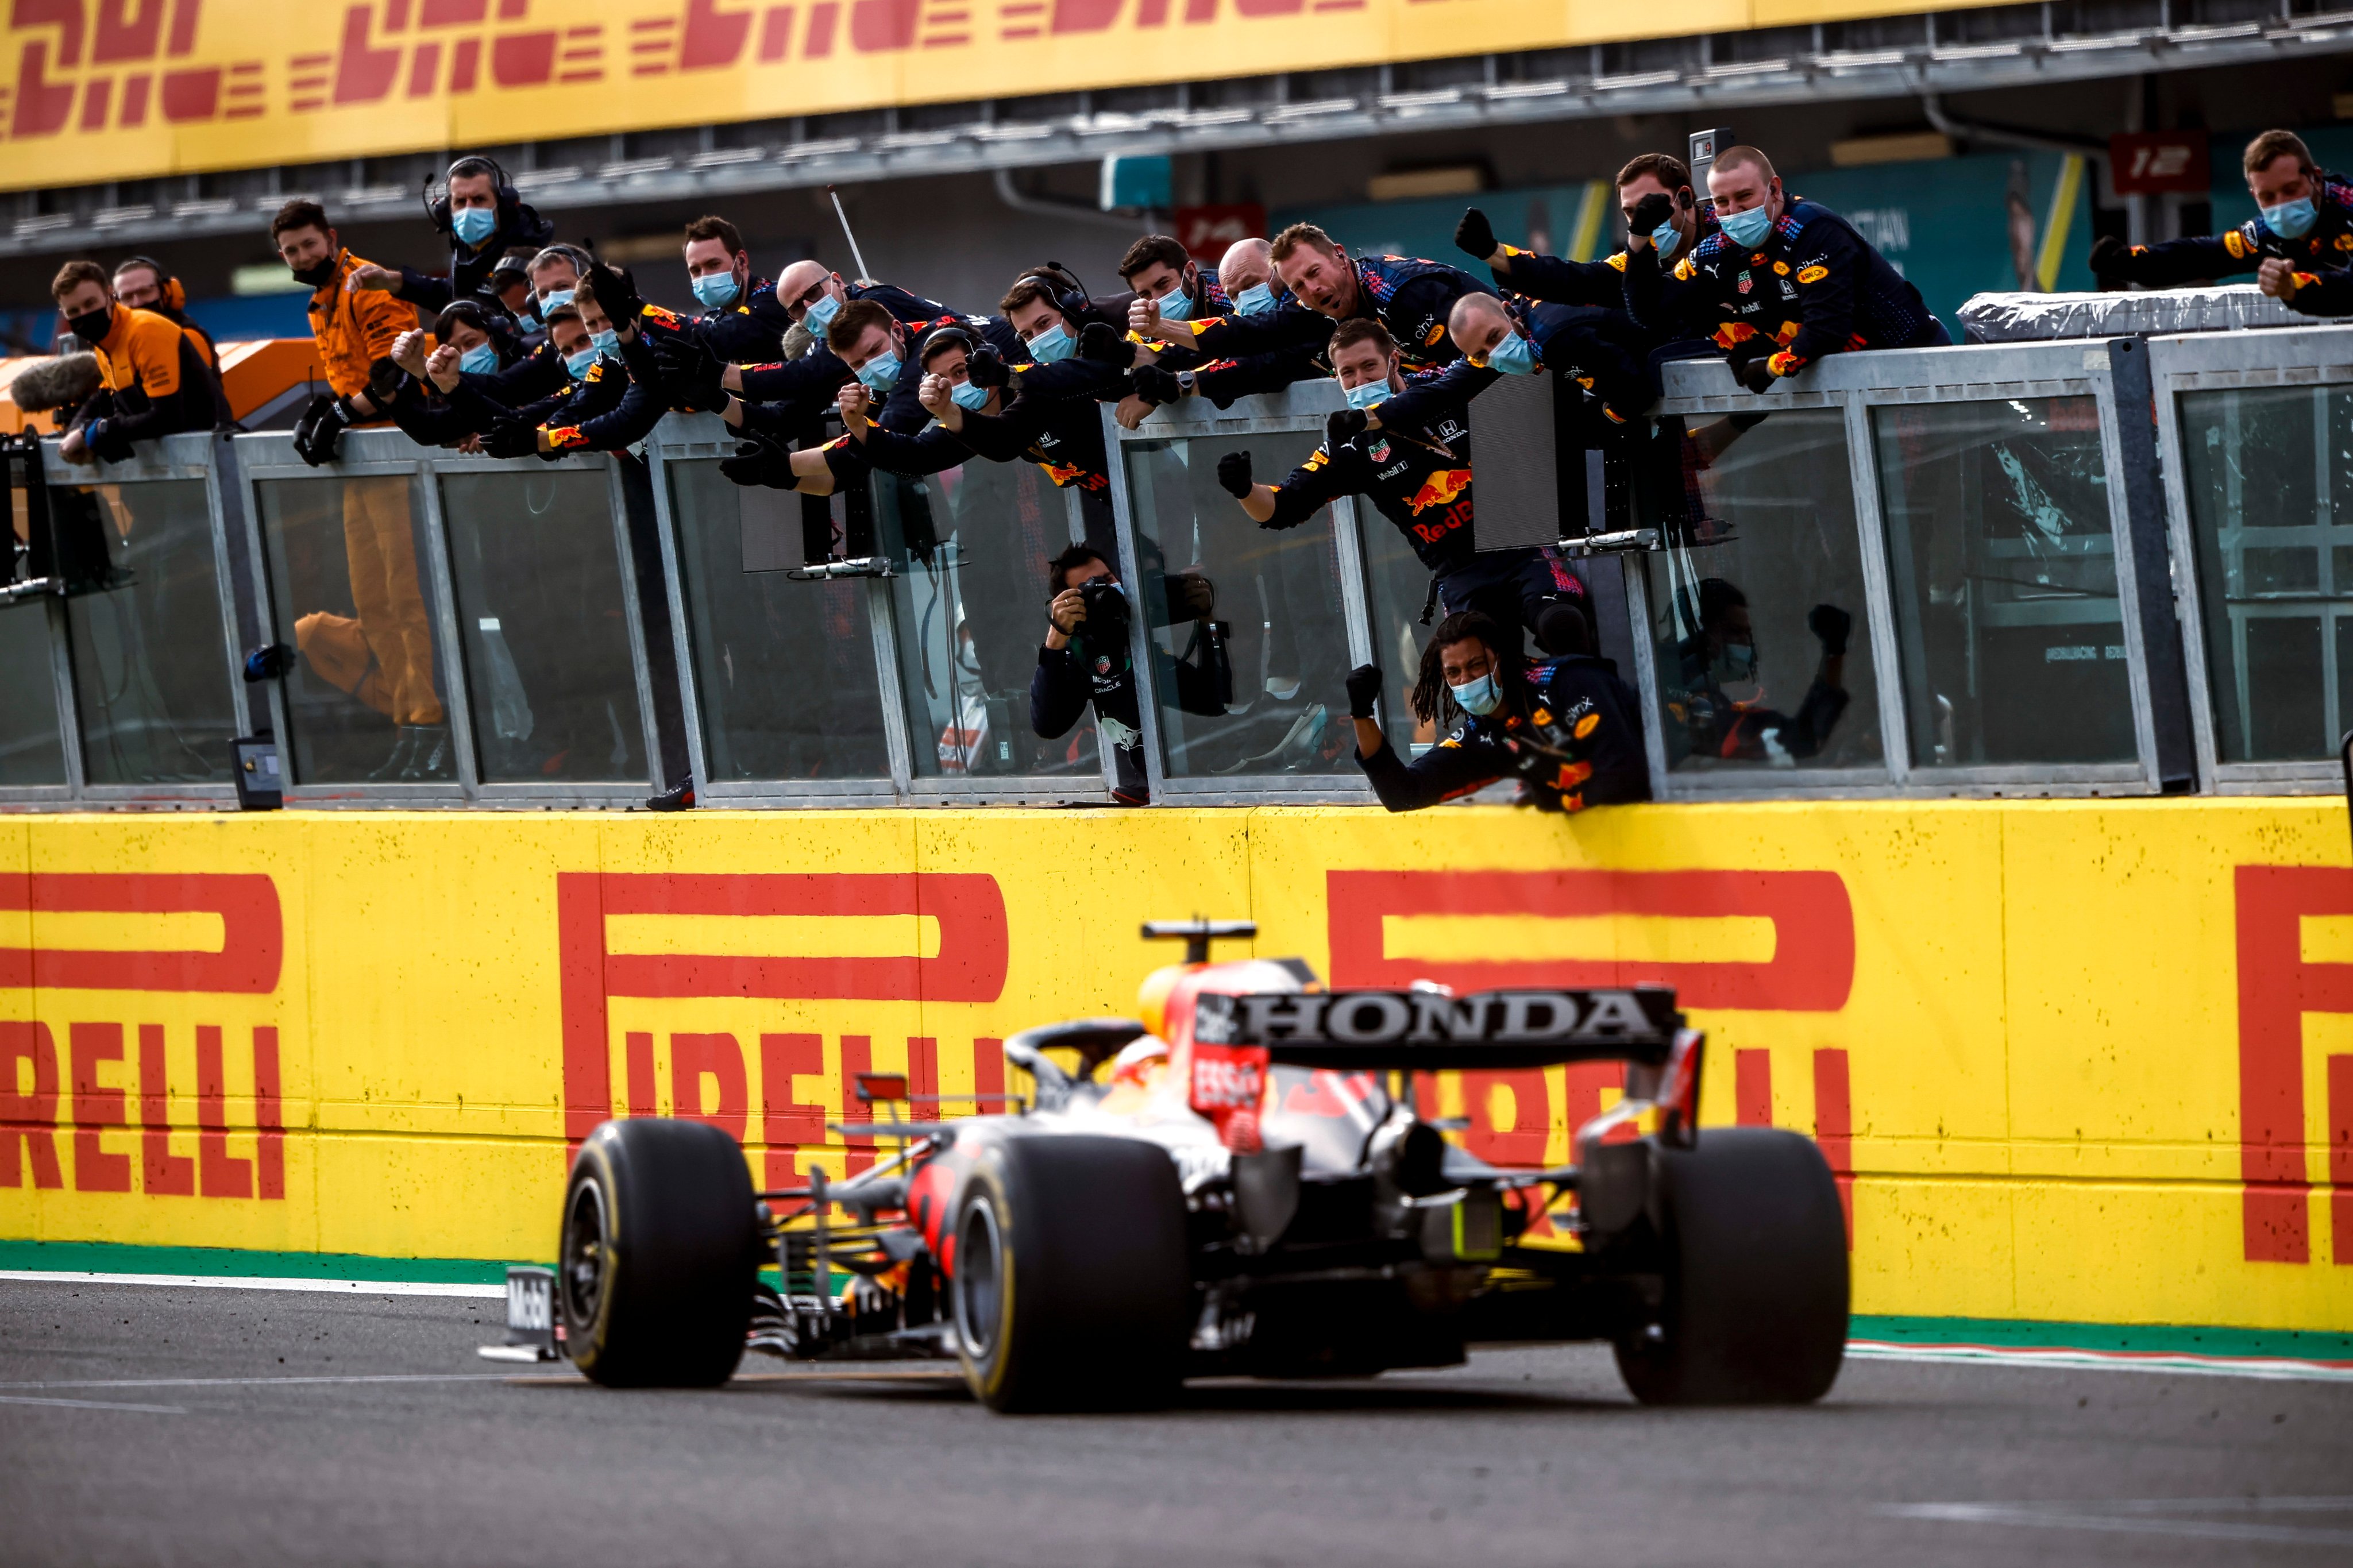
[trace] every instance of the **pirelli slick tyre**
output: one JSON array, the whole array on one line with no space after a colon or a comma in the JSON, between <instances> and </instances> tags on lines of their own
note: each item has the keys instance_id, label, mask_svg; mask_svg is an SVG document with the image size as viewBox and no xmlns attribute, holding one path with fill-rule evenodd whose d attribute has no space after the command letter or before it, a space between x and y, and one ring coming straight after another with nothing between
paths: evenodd
<instances>
[{"instance_id":1,"label":"pirelli slick tyre","mask_svg":"<svg viewBox=\"0 0 2353 1568\"><path fill-rule=\"evenodd\" d=\"M752 1186L743 1151L726 1132L697 1121L633 1118L605 1122L584 1142L566 1186L556 1293L571 1360L588 1378L609 1386L716 1386L730 1378L744 1351L761 1247Z\"/></svg>"},{"instance_id":2,"label":"pirelli slick tyre","mask_svg":"<svg viewBox=\"0 0 2353 1568\"><path fill-rule=\"evenodd\" d=\"M1848 1328L1849 1275L1843 1215L1832 1176L1818 1148L1808 1138L1769 1128L1704 1130L1693 1150L1658 1149L1653 1219L1659 1228L1666 1297L1656 1330L1629 1334L1617 1343L1617 1361L1630 1390L1645 1405L1807 1404L1826 1394L1840 1371Z\"/></svg>"},{"instance_id":3,"label":"pirelli slick tyre","mask_svg":"<svg viewBox=\"0 0 2353 1568\"><path fill-rule=\"evenodd\" d=\"M1148 1407L1166 1401L1179 1383L1190 1324L1190 1284L1184 1197L1174 1163L1158 1145L1124 1138L1048 1135L1006 1138L981 1150L955 1203L951 1283L952 1329L967 1381L977 1399L998 1412Z\"/></svg>"}]
</instances>

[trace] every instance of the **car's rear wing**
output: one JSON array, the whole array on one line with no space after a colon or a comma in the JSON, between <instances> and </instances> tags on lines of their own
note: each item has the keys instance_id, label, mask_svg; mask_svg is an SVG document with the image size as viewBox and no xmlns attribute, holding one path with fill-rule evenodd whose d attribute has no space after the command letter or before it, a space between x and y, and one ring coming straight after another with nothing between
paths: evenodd
<instances>
[{"instance_id":1,"label":"car's rear wing","mask_svg":"<svg viewBox=\"0 0 2353 1568\"><path fill-rule=\"evenodd\" d=\"M1670 987L1639 986L1609 989L1508 990L1457 997L1438 988L1244 994L1203 994L1196 1000L1192 1037L1202 1045L1263 1047L1270 1064L1335 1068L1436 1070L1521 1068L1600 1059L1662 1065L1684 1025Z\"/></svg>"}]
</instances>

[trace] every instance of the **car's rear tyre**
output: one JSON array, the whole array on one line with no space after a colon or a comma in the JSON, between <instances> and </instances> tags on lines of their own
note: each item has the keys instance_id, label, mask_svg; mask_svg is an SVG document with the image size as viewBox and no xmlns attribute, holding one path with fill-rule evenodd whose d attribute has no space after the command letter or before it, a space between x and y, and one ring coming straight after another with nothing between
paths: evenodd
<instances>
[{"instance_id":1,"label":"car's rear tyre","mask_svg":"<svg viewBox=\"0 0 2353 1568\"><path fill-rule=\"evenodd\" d=\"M740 1146L725 1132L703 1123L663 1119L633 1119L604 1122L584 1142L566 1186L556 1293L571 1360L586 1376L607 1386L716 1386L730 1378L743 1353L761 1249L750 1173Z\"/></svg>"},{"instance_id":2,"label":"car's rear tyre","mask_svg":"<svg viewBox=\"0 0 2353 1568\"><path fill-rule=\"evenodd\" d=\"M1619 1340L1616 1358L1628 1387L1643 1404L1807 1404L1827 1394L1840 1371L1848 1328L1849 1274L1843 1215L1832 1175L1816 1145L1796 1133L1761 1127L1704 1130L1692 1150L1661 1149L1655 1168L1665 1296L1658 1324Z\"/></svg>"},{"instance_id":3,"label":"car's rear tyre","mask_svg":"<svg viewBox=\"0 0 2353 1568\"><path fill-rule=\"evenodd\" d=\"M1190 1323L1190 1284L1184 1197L1174 1163L1157 1145L1129 1139L1086 1135L1005 1138L983 1149L956 1204L950 1290L952 1331L967 1381L977 1399L999 1412L1147 1407L1166 1401L1179 1382Z\"/></svg>"}]
</instances>

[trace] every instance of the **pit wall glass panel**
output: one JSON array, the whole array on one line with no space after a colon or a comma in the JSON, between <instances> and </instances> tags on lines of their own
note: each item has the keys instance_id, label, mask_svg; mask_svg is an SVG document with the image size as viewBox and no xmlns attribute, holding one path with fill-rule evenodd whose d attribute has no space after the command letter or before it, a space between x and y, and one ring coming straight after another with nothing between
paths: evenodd
<instances>
[{"instance_id":1,"label":"pit wall glass panel","mask_svg":"<svg viewBox=\"0 0 2353 1568\"><path fill-rule=\"evenodd\" d=\"M84 783L92 786L225 785L231 782L231 741L239 730L228 661L214 522L206 483L201 477L51 484L48 500L59 529L95 529L108 553L107 586L63 600ZM0 613L28 626L38 612L27 605ZM51 478L75 470L52 456L47 470Z\"/></svg>"},{"instance_id":2,"label":"pit wall glass panel","mask_svg":"<svg viewBox=\"0 0 2353 1568\"><path fill-rule=\"evenodd\" d=\"M641 783L649 779L644 721L627 616L630 601L616 531L610 474L601 466L441 473L438 480L478 769L484 784Z\"/></svg>"},{"instance_id":3,"label":"pit wall glass panel","mask_svg":"<svg viewBox=\"0 0 2353 1568\"><path fill-rule=\"evenodd\" d=\"M2097 399L2086 395L1878 406L1870 411L1914 767L2133 763L2139 754Z\"/></svg>"},{"instance_id":4,"label":"pit wall glass panel","mask_svg":"<svg viewBox=\"0 0 2353 1568\"><path fill-rule=\"evenodd\" d=\"M276 634L299 650L293 670L281 681L286 726L280 758L294 784L454 784L459 776L448 702L454 671L433 572L423 485L414 472L258 479L254 488Z\"/></svg>"},{"instance_id":5,"label":"pit wall glass panel","mask_svg":"<svg viewBox=\"0 0 2353 1568\"><path fill-rule=\"evenodd\" d=\"M789 492L737 487L721 472L716 458L678 458L662 461L702 762L697 783L718 787L754 785L889 788L892 773L874 640L871 580L793 581L786 571L801 562L800 500Z\"/></svg>"},{"instance_id":6,"label":"pit wall glass panel","mask_svg":"<svg viewBox=\"0 0 2353 1568\"><path fill-rule=\"evenodd\" d=\"M1695 416L1686 420L1690 439L1643 493L1648 525L1660 529L1666 547L1641 554L1657 690L1652 712L1670 773L1691 776L1812 769L1884 771L1861 542L1855 514L1843 412L1834 407L1778 410L1764 416Z\"/></svg>"},{"instance_id":7,"label":"pit wall glass panel","mask_svg":"<svg viewBox=\"0 0 2353 1568\"><path fill-rule=\"evenodd\" d=\"M1042 738L1032 729L1030 694L1050 599L1046 566L1071 542L1066 497L1036 464L975 461L922 479L877 472L871 490L879 541L897 574L890 580L895 653L913 779L978 786L1024 780L1068 780L1081 793L1099 794L1103 775L1092 706L1062 733Z\"/></svg>"},{"instance_id":8,"label":"pit wall glass panel","mask_svg":"<svg viewBox=\"0 0 2353 1568\"><path fill-rule=\"evenodd\" d=\"M1257 475L1275 483L1316 447L1312 431L1124 441L1122 450L1140 576L1135 600L1146 620L1164 771L1169 778L1271 777L1335 778L1360 784L1344 686L1351 661L1342 563L1329 507L1293 529L1271 530L1257 525L1215 479L1217 461L1227 450L1250 450Z\"/></svg>"},{"instance_id":9,"label":"pit wall glass panel","mask_svg":"<svg viewBox=\"0 0 2353 1568\"><path fill-rule=\"evenodd\" d=\"M2178 403L2183 486L2195 552L2216 759L2226 763L2331 760L2353 713L2353 385L2203 390L2182 394Z\"/></svg>"}]
</instances>

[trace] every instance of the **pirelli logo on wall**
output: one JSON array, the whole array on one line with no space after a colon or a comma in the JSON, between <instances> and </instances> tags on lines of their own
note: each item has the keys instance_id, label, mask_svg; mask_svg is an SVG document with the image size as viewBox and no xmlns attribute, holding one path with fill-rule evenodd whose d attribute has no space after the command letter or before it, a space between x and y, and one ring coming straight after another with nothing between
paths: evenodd
<instances>
[{"instance_id":1,"label":"pirelli logo on wall","mask_svg":"<svg viewBox=\"0 0 2353 1568\"><path fill-rule=\"evenodd\" d=\"M185 1198L280 1201L287 1195L279 1027L248 1020L251 1001L277 992L283 965L283 928L278 891L269 875L31 873L0 877L0 1186Z\"/></svg>"}]
</instances>

